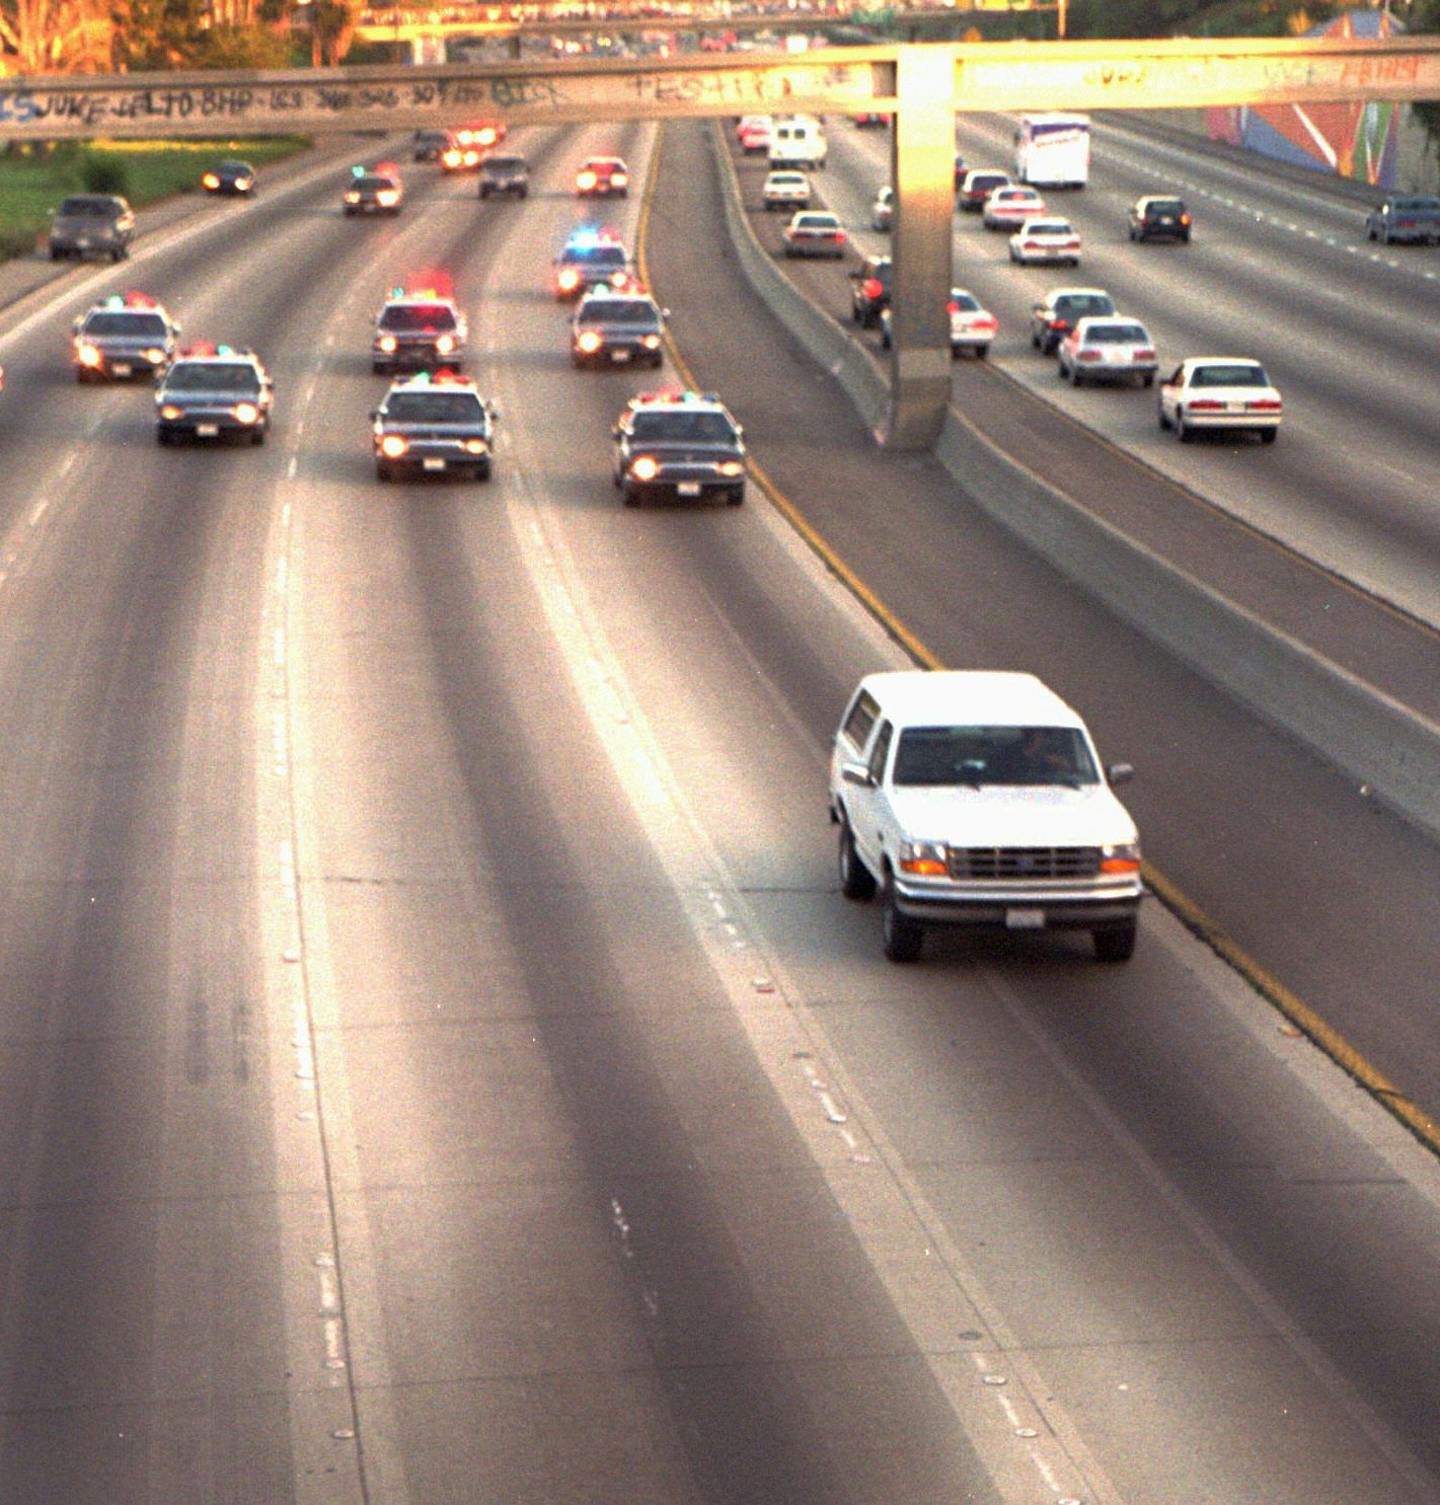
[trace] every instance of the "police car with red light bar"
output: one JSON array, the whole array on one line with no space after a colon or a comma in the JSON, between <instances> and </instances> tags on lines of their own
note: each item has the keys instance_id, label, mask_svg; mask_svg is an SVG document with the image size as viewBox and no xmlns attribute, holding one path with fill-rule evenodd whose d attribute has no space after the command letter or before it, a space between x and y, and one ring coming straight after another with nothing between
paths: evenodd
<instances>
[{"instance_id":1,"label":"police car with red light bar","mask_svg":"<svg viewBox=\"0 0 1440 1505\"><path fill-rule=\"evenodd\" d=\"M666 495L682 500L719 494L730 506L743 503L745 493L745 452L742 429L716 394L665 389L637 396L630 401L611 430L614 441L612 479L628 507L651 497Z\"/></svg>"},{"instance_id":2,"label":"police car with red light bar","mask_svg":"<svg viewBox=\"0 0 1440 1505\"><path fill-rule=\"evenodd\" d=\"M263 444L269 428L274 383L256 354L248 349L204 342L183 348L169 365L155 395L157 442L165 446L182 437L222 440L228 437L246 437L255 445Z\"/></svg>"},{"instance_id":3,"label":"police car with red light bar","mask_svg":"<svg viewBox=\"0 0 1440 1505\"><path fill-rule=\"evenodd\" d=\"M164 368L174 354L180 329L159 302L140 291L109 296L75 320L72 330L72 357L77 382L83 383L111 379L123 380L138 376L150 377Z\"/></svg>"},{"instance_id":4,"label":"police car with red light bar","mask_svg":"<svg viewBox=\"0 0 1440 1505\"><path fill-rule=\"evenodd\" d=\"M424 372L392 384L381 406L372 413L372 440L378 479L388 482L404 474L469 473L477 482L490 479L493 454L493 426L499 414L480 396L472 380L444 370L433 375Z\"/></svg>"},{"instance_id":5,"label":"police car with red light bar","mask_svg":"<svg viewBox=\"0 0 1440 1505\"><path fill-rule=\"evenodd\" d=\"M574 300L598 285L605 285L620 290L632 288L636 283L629 254L623 243L609 230L581 229L571 235L552 264L553 288L558 301Z\"/></svg>"},{"instance_id":6,"label":"police car with red light bar","mask_svg":"<svg viewBox=\"0 0 1440 1505\"><path fill-rule=\"evenodd\" d=\"M467 320L453 299L435 288L407 289L396 287L379 312L372 341L372 369L376 374L407 368L459 367L463 363L468 334Z\"/></svg>"}]
</instances>

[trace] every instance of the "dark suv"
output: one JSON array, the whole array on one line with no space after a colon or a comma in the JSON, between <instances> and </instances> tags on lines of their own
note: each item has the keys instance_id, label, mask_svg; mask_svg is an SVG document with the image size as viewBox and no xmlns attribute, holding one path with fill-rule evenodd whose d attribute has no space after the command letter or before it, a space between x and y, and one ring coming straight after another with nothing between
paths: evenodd
<instances>
[{"instance_id":1,"label":"dark suv","mask_svg":"<svg viewBox=\"0 0 1440 1505\"><path fill-rule=\"evenodd\" d=\"M49 254L52 261L67 258L82 259L92 254L106 256L117 262L128 256L135 225L135 215L123 197L101 194L77 194L66 197L55 210L48 241Z\"/></svg>"},{"instance_id":2,"label":"dark suv","mask_svg":"<svg viewBox=\"0 0 1440 1505\"><path fill-rule=\"evenodd\" d=\"M1080 318L1092 316L1114 316L1117 312L1113 299L1105 290L1088 288L1061 288L1051 290L1044 298L1031 306L1031 345L1046 354L1053 354L1062 340L1074 327Z\"/></svg>"},{"instance_id":3,"label":"dark suv","mask_svg":"<svg viewBox=\"0 0 1440 1505\"><path fill-rule=\"evenodd\" d=\"M1128 217L1128 232L1130 241L1142 241L1159 238L1173 239L1189 243L1191 236L1192 218L1183 200L1176 196L1143 196L1130 207Z\"/></svg>"},{"instance_id":4,"label":"dark suv","mask_svg":"<svg viewBox=\"0 0 1440 1505\"><path fill-rule=\"evenodd\" d=\"M855 322L865 328L873 328L878 324L882 311L889 306L891 291L892 259L888 256L869 255L865 258L859 268L849 274L853 282L852 295L852 315Z\"/></svg>"}]
</instances>

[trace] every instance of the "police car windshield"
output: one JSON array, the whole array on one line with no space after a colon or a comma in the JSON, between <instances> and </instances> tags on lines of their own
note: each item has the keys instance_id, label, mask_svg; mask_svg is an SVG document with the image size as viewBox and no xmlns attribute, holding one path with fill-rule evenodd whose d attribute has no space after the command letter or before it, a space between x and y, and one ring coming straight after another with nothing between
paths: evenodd
<instances>
[{"instance_id":1,"label":"police car windshield","mask_svg":"<svg viewBox=\"0 0 1440 1505\"><path fill-rule=\"evenodd\" d=\"M562 254L562 262L594 266L624 268L626 261L624 246L606 244L594 246L567 246Z\"/></svg>"},{"instance_id":2,"label":"police car windshield","mask_svg":"<svg viewBox=\"0 0 1440 1505\"><path fill-rule=\"evenodd\" d=\"M387 177L375 176L366 176L357 180L357 186L361 191L376 192L396 188L395 180Z\"/></svg>"},{"instance_id":3,"label":"police car windshield","mask_svg":"<svg viewBox=\"0 0 1440 1505\"><path fill-rule=\"evenodd\" d=\"M647 300L606 298L591 300L580 309L579 318L581 323L628 324L655 324L659 322L659 314L654 304Z\"/></svg>"},{"instance_id":4,"label":"police car windshield","mask_svg":"<svg viewBox=\"0 0 1440 1505\"><path fill-rule=\"evenodd\" d=\"M425 305L415 304L390 306L384 309L380 318L380 327L387 330L403 332L447 331L456 328L455 311L444 305Z\"/></svg>"},{"instance_id":5,"label":"police car windshield","mask_svg":"<svg viewBox=\"0 0 1440 1505\"><path fill-rule=\"evenodd\" d=\"M386 402L385 415L389 420L407 423L433 423L474 424L483 417L482 404L476 394L459 392L401 392L393 394Z\"/></svg>"},{"instance_id":6,"label":"police car windshield","mask_svg":"<svg viewBox=\"0 0 1440 1505\"><path fill-rule=\"evenodd\" d=\"M895 785L926 786L977 785L1059 785L1073 787L1098 783L1098 774L1083 737L1077 729L1062 727L997 727L943 726L905 729L901 734L893 775Z\"/></svg>"},{"instance_id":7,"label":"police car windshield","mask_svg":"<svg viewBox=\"0 0 1440 1505\"><path fill-rule=\"evenodd\" d=\"M85 322L84 331L89 336L124 336L140 339L164 340L167 332L164 319L159 314L123 312L117 311L92 314Z\"/></svg>"},{"instance_id":8,"label":"police car windshield","mask_svg":"<svg viewBox=\"0 0 1440 1505\"><path fill-rule=\"evenodd\" d=\"M735 436L733 427L723 413L712 411L672 411L637 412L633 421L633 436L639 440L678 440L690 442L732 442Z\"/></svg>"},{"instance_id":9,"label":"police car windshield","mask_svg":"<svg viewBox=\"0 0 1440 1505\"><path fill-rule=\"evenodd\" d=\"M173 365L164 384L171 390L217 392L258 392L260 385L258 373L248 364L187 361Z\"/></svg>"}]
</instances>

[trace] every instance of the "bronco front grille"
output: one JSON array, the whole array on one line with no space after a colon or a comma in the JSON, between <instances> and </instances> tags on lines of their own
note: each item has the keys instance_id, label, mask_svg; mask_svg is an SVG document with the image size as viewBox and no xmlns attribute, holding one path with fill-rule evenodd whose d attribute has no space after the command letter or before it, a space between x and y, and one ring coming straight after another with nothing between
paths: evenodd
<instances>
[{"instance_id":1,"label":"bronco front grille","mask_svg":"<svg viewBox=\"0 0 1440 1505\"><path fill-rule=\"evenodd\" d=\"M947 849L949 876L956 881L979 879L1000 880L1038 880L1086 878L1096 876L1100 869L1100 850L1094 847L951 847Z\"/></svg>"}]
</instances>

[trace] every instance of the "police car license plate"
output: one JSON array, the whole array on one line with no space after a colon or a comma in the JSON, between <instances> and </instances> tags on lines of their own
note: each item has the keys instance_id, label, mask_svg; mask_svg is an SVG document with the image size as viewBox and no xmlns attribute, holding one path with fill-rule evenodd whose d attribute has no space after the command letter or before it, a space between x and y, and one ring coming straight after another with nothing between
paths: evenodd
<instances>
[{"instance_id":1,"label":"police car license plate","mask_svg":"<svg viewBox=\"0 0 1440 1505\"><path fill-rule=\"evenodd\" d=\"M626 362L630 360L632 352L625 350L616 350L612 352L612 359L616 362Z\"/></svg>"},{"instance_id":2,"label":"police car license plate","mask_svg":"<svg viewBox=\"0 0 1440 1505\"><path fill-rule=\"evenodd\" d=\"M116 362L112 366L113 373L117 376L129 376L132 372L133 367L130 363Z\"/></svg>"},{"instance_id":3,"label":"police car license plate","mask_svg":"<svg viewBox=\"0 0 1440 1505\"><path fill-rule=\"evenodd\" d=\"M1008 929L1038 929L1045 927L1045 913L1043 909L1027 908L1007 908L1005 912L1005 924Z\"/></svg>"},{"instance_id":4,"label":"police car license plate","mask_svg":"<svg viewBox=\"0 0 1440 1505\"><path fill-rule=\"evenodd\" d=\"M213 437L218 436L219 430L218 424L212 423L201 423L196 425L196 432L199 437Z\"/></svg>"},{"instance_id":5,"label":"police car license plate","mask_svg":"<svg viewBox=\"0 0 1440 1505\"><path fill-rule=\"evenodd\" d=\"M422 468L427 471L441 471L445 469L446 461L442 458L424 458L422 461Z\"/></svg>"},{"instance_id":6,"label":"police car license plate","mask_svg":"<svg viewBox=\"0 0 1440 1505\"><path fill-rule=\"evenodd\" d=\"M701 485L697 482L681 482L677 484L677 494L681 496L692 497L699 496L701 492Z\"/></svg>"}]
</instances>

